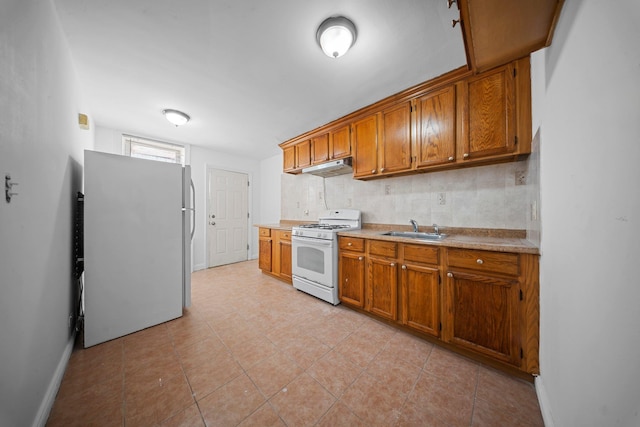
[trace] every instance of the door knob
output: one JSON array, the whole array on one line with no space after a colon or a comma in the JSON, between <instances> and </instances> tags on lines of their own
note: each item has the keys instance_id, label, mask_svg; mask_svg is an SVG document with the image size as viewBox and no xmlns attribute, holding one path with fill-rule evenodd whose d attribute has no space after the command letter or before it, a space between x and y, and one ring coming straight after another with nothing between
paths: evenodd
<instances>
[{"instance_id":1,"label":"door knob","mask_svg":"<svg viewBox=\"0 0 640 427\"><path fill-rule=\"evenodd\" d=\"M215 218L215 214L211 214L210 216L213 220Z\"/></svg>"},{"instance_id":2,"label":"door knob","mask_svg":"<svg viewBox=\"0 0 640 427\"><path fill-rule=\"evenodd\" d=\"M214 221L210 221L209 224L213 226L216 224Z\"/></svg>"}]
</instances>

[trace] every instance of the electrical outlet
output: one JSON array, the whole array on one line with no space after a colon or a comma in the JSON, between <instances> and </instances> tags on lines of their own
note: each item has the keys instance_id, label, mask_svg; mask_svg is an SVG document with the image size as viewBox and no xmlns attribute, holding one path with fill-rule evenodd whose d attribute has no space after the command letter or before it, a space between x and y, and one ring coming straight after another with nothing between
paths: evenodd
<instances>
[{"instance_id":1,"label":"electrical outlet","mask_svg":"<svg viewBox=\"0 0 640 427\"><path fill-rule=\"evenodd\" d=\"M522 170L516 170L515 173L515 185L525 185L526 183L526 171Z\"/></svg>"},{"instance_id":2,"label":"electrical outlet","mask_svg":"<svg viewBox=\"0 0 640 427\"><path fill-rule=\"evenodd\" d=\"M438 201L439 205L446 205L446 193L438 193Z\"/></svg>"},{"instance_id":3,"label":"electrical outlet","mask_svg":"<svg viewBox=\"0 0 640 427\"><path fill-rule=\"evenodd\" d=\"M387 195L391 194L391 186L390 184L386 184L385 187L384 191L385 195Z\"/></svg>"}]
</instances>

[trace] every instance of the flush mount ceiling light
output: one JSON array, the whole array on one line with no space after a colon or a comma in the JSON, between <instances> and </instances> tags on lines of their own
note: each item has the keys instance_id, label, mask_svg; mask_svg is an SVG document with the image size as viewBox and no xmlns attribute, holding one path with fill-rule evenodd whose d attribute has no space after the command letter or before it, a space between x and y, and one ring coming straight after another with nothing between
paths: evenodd
<instances>
[{"instance_id":1,"label":"flush mount ceiling light","mask_svg":"<svg viewBox=\"0 0 640 427\"><path fill-rule=\"evenodd\" d=\"M317 31L316 36L318 43L326 55L333 58L337 58L345 54L355 42L357 35L356 28L352 21L342 16L331 17L322 22Z\"/></svg>"},{"instance_id":2,"label":"flush mount ceiling light","mask_svg":"<svg viewBox=\"0 0 640 427\"><path fill-rule=\"evenodd\" d=\"M183 112L178 110L170 109L166 109L161 112L165 115L166 119L177 127L186 124L190 120L190 116Z\"/></svg>"}]
</instances>

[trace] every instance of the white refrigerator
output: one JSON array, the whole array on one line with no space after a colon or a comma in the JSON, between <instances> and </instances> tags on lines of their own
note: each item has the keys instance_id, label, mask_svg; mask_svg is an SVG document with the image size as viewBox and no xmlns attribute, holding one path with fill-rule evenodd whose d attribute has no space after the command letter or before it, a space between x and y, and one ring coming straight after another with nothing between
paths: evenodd
<instances>
[{"instance_id":1,"label":"white refrigerator","mask_svg":"<svg viewBox=\"0 0 640 427\"><path fill-rule=\"evenodd\" d=\"M85 348L129 334L182 316L182 309L190 305L191 293L191 247L193 206L190 167L85 150L84 177L84 344Z\"/></svg>"}]
</instances>

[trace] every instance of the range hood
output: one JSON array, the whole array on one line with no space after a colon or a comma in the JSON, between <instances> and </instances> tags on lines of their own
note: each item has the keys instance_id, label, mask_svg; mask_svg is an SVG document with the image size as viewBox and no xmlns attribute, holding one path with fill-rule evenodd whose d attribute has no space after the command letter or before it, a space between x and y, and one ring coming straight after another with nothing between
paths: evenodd
<instances>
[{"instance_id":1,"label":"range hood","mask_svg":"<svg viewBox=\"0 0 640 427\"><path fill-rule=\"evenodd\" d=\"M306 168L302 169L302 173L307 173L319 176L326 177L330 177L345 174L352 173L352 158L345 158L324 163L316 165Z\"/></svg>"}]
</instances>

